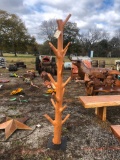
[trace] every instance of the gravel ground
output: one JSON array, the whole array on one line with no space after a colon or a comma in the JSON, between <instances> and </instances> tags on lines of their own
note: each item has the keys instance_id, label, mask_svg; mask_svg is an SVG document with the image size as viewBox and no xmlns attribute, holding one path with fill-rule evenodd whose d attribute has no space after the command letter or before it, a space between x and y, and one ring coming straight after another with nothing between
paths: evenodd
<instances>
[{"instance_id":1,"label":"gravel ground","mask_svg":"<svg viewBox=\"0 0 120 160\"><path fill-rule=\"evenodd\" d=\"M47 88L43 85L43 82L39 75L33 80L33 83L39 87L39 89L30 85L25 83L21 78L10 77L10 72L5 70L6 69L1 69L1 74L0 79L8 79L11 81L7 83L0 83L3 85L0 90L1 105L0 106L0 120L2 124L4 117L18 118L26 116L30 118L24 123L33 129L32 131L24 130L17 130L11 135L9 139L5 140L5 131L0 129L0 160L64 160L120 160L120 143L116 137L112 134L110 127L111 124L120 124L120 107L109 107L107 110L107 121L103 122L94 115L94 109L85 109L81 104L79 100L79 96L85 95L85 89L84 84L76 83L75 81L71 81L66 87L63 104L67 104L67 109L62 113L64 118L67 114L71 114L69 118L63 126L62 131L62 136L67 138L67 146L65 151L59 150L54 150L47 148L48 140L53 134L53 126L49 122L44 116L44 114L49 114L54 119L54 109L52 105L50 99L52 94L46 95ZM20 94L11 96L10 92L19 87L23 88L22 98ZM70 76L70 71L64 71L64 81ZM16 72L19 76L26 72L26 69L21 69ZM11 101L11 98L16 98L16 101ZM21 101L25 99L27 101Z\"/></svg>"}]
</instances>

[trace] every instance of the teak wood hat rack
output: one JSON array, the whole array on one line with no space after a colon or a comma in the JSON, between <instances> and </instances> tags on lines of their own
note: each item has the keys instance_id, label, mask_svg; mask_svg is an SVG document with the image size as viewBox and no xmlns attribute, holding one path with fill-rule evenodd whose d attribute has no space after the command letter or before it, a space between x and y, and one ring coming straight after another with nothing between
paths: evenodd
<instances>
[{"instance_id":1,"label":"teak wood hat rack","mask_svg":"<svg viewBox=\"0 0 120 160\"><path fill-rule=\"evenodd\" d=\"M64 150L66 147L66 145L64 144L66 140L61 136L62 132L62 126L69 117L70 115L69 113L63 120L62 117L62 112L65 110L66 106L63 106L63 96L65 91L65 87L70 80L72 78L70 77L65 81L67 82L63 82L63 65L64 57L68 49L69 44L70 46L70 41L64 49L63 46L63 33L64 27L67 22L69 19L71 15L70 13L65 20L65 21L60 20L62 19L57 20L58 29L59 35L57 39L57 48L55 48L51 42L49 44L51 48L56 56L57 64L57 81L54 80L52 76L48 73L49 78L56 88L56 94L54 94L54 100L52 97L51 101L55 109L55 119L53 120L50 116L46 114L44 115L50 122L54 127L54 136L50 139L49 140L48 147L54 149L60 149Z\"/></svg>"}]
</instances>

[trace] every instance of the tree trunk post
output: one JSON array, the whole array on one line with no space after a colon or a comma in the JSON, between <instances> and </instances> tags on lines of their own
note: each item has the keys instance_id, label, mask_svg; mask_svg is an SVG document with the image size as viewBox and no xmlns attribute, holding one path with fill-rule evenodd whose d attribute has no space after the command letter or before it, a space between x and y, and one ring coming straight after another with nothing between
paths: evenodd
<instances>
[{"instance_id":1,"label":"tree trunk post","mask_svg":"<svg viewBox=\"0 0 120 160\"><path fill-rule=\"evenodd\" d=\"M67 107L62 105L63 101L63 97L65 89L66 84L70 81L71 77L70 77L65 81L67 82L63 82L63 74L62 76L63 68L63 63L64 57L67 51L68 47L70 43L63 49L63 32L64 26L67 22L71 15L68 15L68 16L64 22L61 20L57 20L58 27L58 31L60 31L60 34L58 38L57 45L57 49L50 43L49 43L56 56L57 62L57 79L56 83L50 74L48 74L48 75L51 81L52 81L56 88L56 94L54 95L55 99L51 99L51 101L55 109L55 118L53 121L46 113L45 116L53 125L54 127L54 135L52 139L52 145L51 144L48 146L52 146L50 148L55 149L65 149L65 146L62 144L64 140L62 139L61 141L62 127L62 126L69 117L70 115L68 114L62 121L62 114L63 110Z\"/></svg>"}]
</instances>

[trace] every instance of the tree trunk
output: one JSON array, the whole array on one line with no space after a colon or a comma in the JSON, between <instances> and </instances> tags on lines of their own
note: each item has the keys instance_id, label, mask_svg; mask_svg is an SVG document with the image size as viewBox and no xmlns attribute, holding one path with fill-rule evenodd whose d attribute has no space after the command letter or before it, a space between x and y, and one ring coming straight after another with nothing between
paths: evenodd
<instances>
[{"instance_id":1,"label":"tree trunk","mask_svg":"<svg viewBox=\"0 0 120 160\"><path fill-rule=\"evenodd\" d=\"M3 57L3 53L1 49L0 52L0 56Z\"/></svg>"}]
</instances>

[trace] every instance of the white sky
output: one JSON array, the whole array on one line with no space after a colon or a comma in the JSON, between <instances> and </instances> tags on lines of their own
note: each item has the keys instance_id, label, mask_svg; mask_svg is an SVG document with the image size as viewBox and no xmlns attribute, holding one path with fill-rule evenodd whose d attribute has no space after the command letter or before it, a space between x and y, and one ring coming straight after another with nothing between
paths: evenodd
<instances>
[{"instance_id":1,"label":"white sky","mask_svg":"<svg viewBox=\"0 0 120 160\"><path fill-rule=\"evenodd\" d=\"M72 15L69 20L69 21L77 23L77 25L82 31L82 29L93 28L99 28L104 29L111 33L115 31L116 29L120 28L120 0L52 0L4 0L0 0L0 9L6 11L10 13L13 13L19 16L25 24L26 27L31 35L34 35L39 42L42 40L37 36L39 31L38 29L42 21L52 19L63 19L63 20L70 14Z\"/></svg>"}]
</instances>

